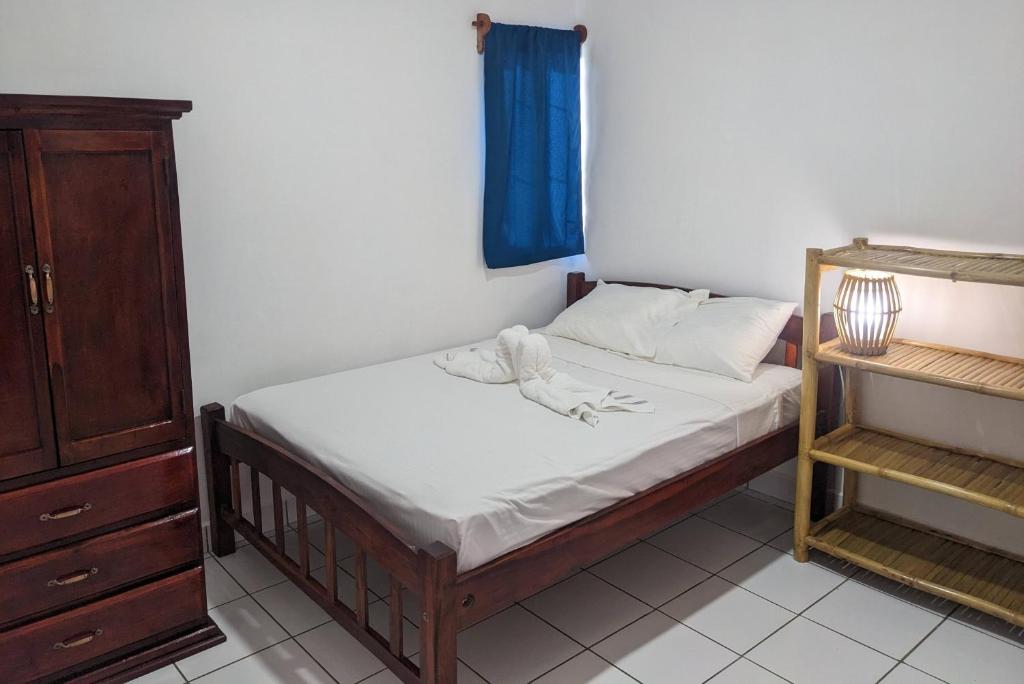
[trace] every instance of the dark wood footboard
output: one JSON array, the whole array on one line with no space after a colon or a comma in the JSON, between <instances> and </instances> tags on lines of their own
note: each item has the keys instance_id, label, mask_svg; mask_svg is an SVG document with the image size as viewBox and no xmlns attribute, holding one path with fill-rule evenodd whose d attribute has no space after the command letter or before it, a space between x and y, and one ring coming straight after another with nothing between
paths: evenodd
<instances>
[{"instance_id":1,"label":"dark wood footboard","mask_svg":"<svg viewBox=\"0 0 1024 684\"><path fill-rule=\"evenodd\" d=\"M234 532L240 534L405 682L452 684L456 681L456 633L463 629L553 584L576 570L666 526L692 510L795 457L797 449L797 425L785 427L510 552L482 566L458 574L456 552L439 542L418 550L357 495L328 474L263 437L226 422L224 407L212 403L201 408L209 499L211 548L218 557L235 551ZM387 635L370 625L367 563L371 559L389 575ZM353 543L356 597L351 607L339 599L336 528ZM404 655L402 619L407 593L417 596L421 607L418 664ZM325 521L325 566L322 583L311 573L307 506ZM833 367L823 366L820 372L818 403L822 431L830 428L837 414L832 385ZM287 551L283 501L285 491L295 496L298 548L293 558ZM787 343L786 364L796 366L800 319L795 316L779 339ZM274 519L272 537L264 533L260 477L269 479ZM593 283L571 273L569 280L569 303L588 292ZM814 479L818 515L826 513L827 476ZM822 317L822 339L835 337L834 325L830 316ZM248 519L243 512L243 486L250 492L251 510Z\"/></svg>"},{"instance_id":2,"label":"dark wood footboard","mask_svg":"<svg viewBox=\"0 0 1024 684\"><path fill-rule=\"evenodd\" d=\"M455 552L440 543L416 551L390 526L372 515L359 497L325 473L264 438L226 422L224 408L219 404L208 404L201 409L208 482L211 550L218 557L235 551L235 530L405 682L455 682ZM388 630L384 635L369 624L367 566L370 558L390 575ZM338 592L337 529L355 546L354 567L356 598L352 607L340 600ZM419 596L422 608L418 665L404 655L408 651L403 643L403 601L407 599L406 591ZM320 582L311 572L307 506L324 519L324 582ZM295 496L298 543L297 559L287 553L283 502L285 490ZM272 539L263 533L261 475L270 480L274 520ZM242 486L251 492L250 518L243 515ZM247 483L242 482L242 464L248 467Z\"/></svg>"}]
</instances>

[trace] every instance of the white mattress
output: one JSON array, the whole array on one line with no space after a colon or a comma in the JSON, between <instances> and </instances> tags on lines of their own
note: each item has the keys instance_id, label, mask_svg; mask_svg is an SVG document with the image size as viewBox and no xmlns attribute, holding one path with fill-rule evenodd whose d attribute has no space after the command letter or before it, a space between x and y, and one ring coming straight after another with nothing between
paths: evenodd
<instances>
[{"instance_id":1,"label":"white mattress","mask_svg":"<svg viewBox=\"0 0 1024 684\"><path fill-rule=\"evenodd\" d=\"M466 571L603 508L701 464L798 418L800 372L784 366L761 364L752 383L701 372L627 358L566 339L548 337L557 367L586 382L617 389L648 399L657 407L654 414L602 413L596 428L560 415L522 397L515 385L485 385L448 375L434 365L429 354L258 390L236 399L231 412L232 422L261 434L334 475L406 535L406 542L419 546L439 540L457 551L459 572Z\"/></svg>"}]
</instances>

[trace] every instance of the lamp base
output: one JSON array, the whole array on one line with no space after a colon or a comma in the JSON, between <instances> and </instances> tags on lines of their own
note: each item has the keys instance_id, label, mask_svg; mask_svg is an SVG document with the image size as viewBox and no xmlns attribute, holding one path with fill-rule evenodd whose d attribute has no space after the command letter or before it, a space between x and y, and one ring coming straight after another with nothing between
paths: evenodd
<instances>
[{"instance_id":1,"label":"lamp base","mask_svg":"<svg viewBox=\"0 0 1024 684\"><path fill-rule=\"evenodd\" d=\"M847 353L860 356L880 356L886 354L888 351L888 345L884 346L862 346L850 345L840 342L839 347L841 350Z\"/></svg>"}]
</instances>

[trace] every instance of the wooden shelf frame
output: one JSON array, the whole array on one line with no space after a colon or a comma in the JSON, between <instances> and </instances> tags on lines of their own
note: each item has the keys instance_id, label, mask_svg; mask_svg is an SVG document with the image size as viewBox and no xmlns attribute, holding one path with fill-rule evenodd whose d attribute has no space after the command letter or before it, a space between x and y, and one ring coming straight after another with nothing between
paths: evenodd
<instances>
[{"instance_id":1,"label":"wooden shelf frame","mask_svg":"<svg viewBox=\"0 0 1024 684\"><path fill-rule=\"evenodd\" d=\"M896 339L890 345L886 354L875 356L860 356L843 351L835 339L821 345L816 355L818 361L896 377L930 383L988 395L1024 401L1024 359L912 340Z\"/></svg>"},{"instance_id":2,"label":"wooden shelf frame","mask_svg":"<svg viewBox=\"0 0 1024 684\"><path fill-rule=\"evenodd\" d=\"M853 244L830 250L808 249L806 255L803 346L803 376L794 515L794 559L805 563L811 547L905 584L986 612L1019 626L1024 626L1024 559L858 506L859 475L863 473L937 492L1024 518L1024 462L957 448L923 439L863 425L857 392L865 371L1013 400L1024 400L1024 359L916 341L895 340L885 355L869 357L842 352L836 340L821 344L818 327L821 272L837 267L858 268L952 280L1024 286L1024 255L956 252L897 246L877 246L860 237ZM844 372L845 425L817 439L813 399L816 395L819 365L836 363ZM816 461L843 468L842 508L811 527L810 500L813 466Z\"/></svg>"},{"instance_id":3,"label":"wooden shelf frame","mask_svg":"<svg viewBox=\"0 0 1024 684\"><path fill-rule=\"evenodd\" d=\"M894 580L945 599L949 599L995 616L1017 626L1024 626L1024 562L1019 558L955 537L931 530L866 509L845 507L817 525L807 540L809 546Z\"/></svg>"},{"instance_id":4,"label":"wooden shelf frame","mask_svg":"<svg viewBox=\"0 0 1024 684\"><path fill-rule=\"evenodd\" d=\"M1024 517L1024 465L999 457L979 453L871 427L847 423L816 441L809 454L812 459L847 469L915 486L965 500L1019 517Z\"/></svg>"},{"instance_id":5,"label":"wooden shelf frame","mask_svg":"<svg viewBox=\"0 0 1024 684\"><path fill-rule=\"evenodd\" d=\"M977 253L886 245L871 245L866 238L855 238L853 244L821 252L819 263L824 266L856 268L951 280L1017 286L1024 286L1024 255L995 253Z\"/></svg>"}]
</instances>

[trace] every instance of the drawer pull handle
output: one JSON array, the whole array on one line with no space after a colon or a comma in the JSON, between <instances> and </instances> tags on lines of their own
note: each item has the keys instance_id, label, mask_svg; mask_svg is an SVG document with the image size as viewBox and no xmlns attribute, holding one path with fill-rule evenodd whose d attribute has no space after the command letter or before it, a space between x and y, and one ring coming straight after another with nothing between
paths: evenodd
<instances>
[{"instance_id":1,"label":"drawer pull handle","mask_svg":"<svg viewBox=\"0 0 1024 684\"><path fill-rule=\"evenodd\" d=\"M72 585L85 580L98 573L98 568L94 567L87 570L84 570L59 577L48 581L47 586L51 587Z\"/></svg>"},{"instance_id":2,"label":"drawer pull handle","mask_svg":"<svg viewBox=\"0 0 1024 684\"><path fill-rule=\"evenodd\" d=\"M85 645L91 642L95 639L103 634L102 628L91 631L82 633L68 638L63 641L58 642L53 645L53 650L70 649Z\"/></svg>"},{"instance_id":3,"label":"drawer pull handle","mask_svg":"<svg viewBox=\"0 0 1024 684\"><path fill-rule=\"evenodd\" d=\"M86 503L79 506L74 506L49 513L45 513L39 516L40 521L59 520L76 516L92 508L92 504Z\"/></svg>"}]
</instances>

